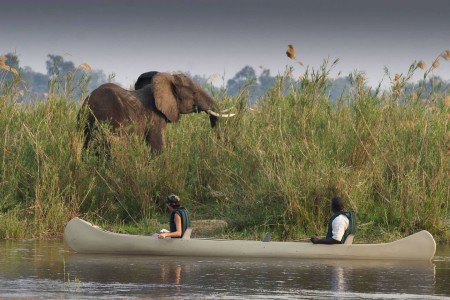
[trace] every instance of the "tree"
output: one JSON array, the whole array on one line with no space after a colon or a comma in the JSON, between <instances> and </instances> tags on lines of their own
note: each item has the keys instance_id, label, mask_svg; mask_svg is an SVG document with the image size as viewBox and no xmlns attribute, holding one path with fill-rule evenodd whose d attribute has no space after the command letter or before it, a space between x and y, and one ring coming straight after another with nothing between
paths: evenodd
<instances>
[{"instance_id":1,"label":"tree","mask_svg":"<svg viewBox=\"0 0 450 300\"><path fill-rule=\"evenodd\" d=\"M350 77L339 77L335 79L328 79L328 88L326 89L327 93L329 93L330 97L330 100L335 101L339 99L343 96L351 92L351 84L349 78Z\"/></svg>"},{"instance_id":2,"label":"tree","mask_svg":"<svg viewBox=\"0 0 450 300\"><path fill-rule=\"evenodd\" d=\"M47 75L51 76L54 75L64 75L69 72L73 72L75 70L75 66L73 62L69 61L66 62L62 56L49 54L47 56L49 59L46 61Z\"/></svg>"},{"instance_id":3,"label":"tree","mask_svg":"<svg viewBox=\"0 0 450 300\"><path fill-rule=\"evenodd\" d=\"M276 82L276 78L271 76L270 74L270 70L268 69L264 69L260 76L258 80L263 90L266 90L273 86Z\"/></svg>"},{"instance_id":4,"label":"tree","mask_svg":"<svg viewBox=\"0 0 450 300\"><path fill-rule=\"evenodd\" d=\"M102 84L108 82L106 74L101 70L86 70L85 68L75 67L75 64L71 61L65 61L63 57L58 55L48 54L48 60L46 61L47 73L50 77L49 86L49 94L59 94L63 95L67 98L77 98L82 100L87 94Z\"/></svg>"},{"instance_id":5,"label":"tree","mask_svg":"<svg viewBox=\"0 0 450 300\"><path fill-rule=\"evenodd\" d=\"M4 56L8 59L6 59L6 65L7 65L13 68L18 70L19 68L19 60L17 55L12 53L9 53Z\"/></svg>"},{"instance_id":6,"label":"tree","mask_svg":"<svg viewBox=\"0 0 450 300\"><path fill-rule=\"evenodd\" d=\"M233 78L228 80L227 83L227 89L229 94L238 94L244 87L257 79L255 71L252 67L248 66L245 66L244 68L237 73L236 74Z\"/></svg>"}]
</instances>

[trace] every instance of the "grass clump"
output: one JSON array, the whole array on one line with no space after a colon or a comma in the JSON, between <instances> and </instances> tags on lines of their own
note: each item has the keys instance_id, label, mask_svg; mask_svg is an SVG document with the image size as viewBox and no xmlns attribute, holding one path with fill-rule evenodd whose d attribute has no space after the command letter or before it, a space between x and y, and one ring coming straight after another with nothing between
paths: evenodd
<instances>
[{"instance_id":1,"label":"grass clump","mask_svg":"<svg viewBox=\"0 0 450 300\"><path fill-rule=\"evenodd\" d=\"M179 194L184 205L190 210L192 219L221 219L227 222L227 228L214 232L225 237L260 239L263 232L271 231L275 240L299 240L314 234L324 234L330 210L330 197L340 194L347 202L348 208L356 211L359 225L358 238L362 240L382 240L394 236L403 236L426 228L439 240L449 240L450 214L448 170L450 137L448 133L449 109L448 92L430 93L428 101L416 95L422 91L409 91L406 87L411 74L421 68L422 63L414 64L407 75L394 76L391 89L382 92L367 88L363 74L358 73L351 77L353 85L337 102L330 101L327 91L328 75L331 68L327 61L317 70L306 67L300 87L288 80L289 74L279 77L278 83L259 100L257 107L248 108L243 98L223 96L219 105L224 107L237 106L237 117L221 120L216 130L209 128L206 114L193 114L184 117L178 124L169 124L166 136L166 149L161 155L153 156L142 140L135 136L120 138L108 133L111 146L109 159L82 150L81 132L77 129L76 118L81 102L52 92L47 100L23 107L15 101L14 84L0 97L0 238L41 237L61 235L66 222L76 215L106 226L114 224L120 229L136 232L151 233L168 221L162 204L167 194ZM445 59L445 51L440 57Z\"/></svg>"}]
</instances>

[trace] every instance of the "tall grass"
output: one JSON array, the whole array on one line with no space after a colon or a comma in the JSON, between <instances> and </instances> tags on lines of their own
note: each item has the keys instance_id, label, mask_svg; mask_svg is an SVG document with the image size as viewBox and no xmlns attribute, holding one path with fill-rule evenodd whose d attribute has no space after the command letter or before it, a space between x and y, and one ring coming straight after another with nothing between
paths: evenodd
<instances>
[{"instance_id":1,"label":"tall grass","mask_svg":"<svg viewBox=\"0 0 450 300\"><path fill-rule=\"evenodd\" d=\"M166 136L166 149L160 156L153 156L140 138L135 136L119 138L110 133L111 157L107 159L82 150L81 134L76 125L76 117L81 101L52 93L47 100L24 106L16 103L14 85L0 96L0 238L60 236L66 222L73 216L81 216L95 222L143 224L153 219L165 220L166 216L161 204L167 194L178 193L194 219L221 218L230 224L224 236L259 238L262 231L271 231L277 240L297 240L313 234L323 234L330 211L330 197L340 194L347 202L348 208L356 211L359 225L358 237L367 240L389 239L427 228L439 240L450 240L449 165L449 94L433 95L432 101L422 101L414 94L406 94L399 83L405 77L395 77L391 89L382 94L366 88L364 76L357 73L354 82L354 90L347 93L335 104L330 101L326 91L329 66L325 63L319 70L307 69L303 75L302 88L292 85L285 94L286 76L280 76L278 83L258 101L258 106L248 110L246 99L222 97L221 107L234 106L238 113L236 117L220 121L217 129L212 130L205 114L186 115L178 124L169 124ZM415 73L419 65L410 70Z\"/></svg>"}]
</instances>

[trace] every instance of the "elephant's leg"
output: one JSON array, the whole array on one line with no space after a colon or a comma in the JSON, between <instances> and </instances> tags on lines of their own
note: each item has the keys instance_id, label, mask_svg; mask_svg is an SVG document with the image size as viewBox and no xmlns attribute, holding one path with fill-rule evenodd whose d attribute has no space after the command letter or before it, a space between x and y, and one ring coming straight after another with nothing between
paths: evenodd
<instances>
[{"instance_id":1,"label":"elephant's leg","mask_svg":"<svg viewBox=\"0 0 450 300\"><path fill-rule=\"evenodd\" d=\"M83 107L79 112L77 116L77 126L78 130L81 130L82 132L83 149L87 149L91 141L92 137L92 132L94 127L95 119L86 109L86 107Z\"/></svg>"},{"instance_id":2,"label":"elephant's leg","mask_svg":"<svg viewBox=\"0 0 450 300\"><path fill-rule=\"evenodd\" d=\"M98 158L104 158L109 159L111 156L111 145L109 140L108 135L103 128L98 128L100 127L96 126L90 131L91 139L89 146L91 152Z\"/></svg>"},{"instance_id":3,"label":"elephant's leg","mask_svg":"<svg viewBox=\"0 0 450 300\"><path fill-rule=\"evenodd\" d=\"M150 128L150 129L146 131L145 138L145 139L147 143L151 148L153 153L157 154L161 153L164 147L164 131L156 128Z\"/></svg>"},{"instance_id":4,"label":"elephant's leg","mask_svg":"<svg viewBox=\"0 0 450 300\"><path fill-rule=\"evenodd\" d=\"M111 147L107 132L104 131L109 130L92 118L89 118L86 123L83 132L84 137L83 146L85 150L90 149L90 152L99 158L103 157L108 158L111 156L111 150L110 152Z\"/></svg>"},{"instance_id":5,"label":"elephant's leg","mask_svg":"<svg viewBox=\"0 0 450 300\"><path fill-rule=\"evenodd\" d=\"M83 149L87 149L90 143L92 138L93 124L92 124L89 122L88 121L83 130Z\"/></svg>"}]
</instances>

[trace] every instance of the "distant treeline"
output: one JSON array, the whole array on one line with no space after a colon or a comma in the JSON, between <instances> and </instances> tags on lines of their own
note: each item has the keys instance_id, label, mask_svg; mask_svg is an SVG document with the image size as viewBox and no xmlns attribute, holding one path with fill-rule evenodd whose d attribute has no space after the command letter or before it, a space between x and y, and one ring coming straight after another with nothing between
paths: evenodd
<instances>
[{"instance_id":1,"label":"distant treeline","mask_svg":"<svg viewBox=\"0 0 450 300\"><path fill-rule=\"evenodd\" d=\"M105 82L114 82L114 74L106 75L103 70L93 70L87 63L77 66L71 61L66 61L61 55L48 54L46 62L47 74L42 74L27 66L21 66L17 55L10 53L5 55L7 65L19 71L20 84L23 92L17 96L17 101L27 103L41 99L47 99L49 93L63 95L70 99L78 99L83 98L94 89ZM209 77L190 74L189 71L184 72L204 86L208 88L211 93L230 96L243 95L248 99L249 106L253 104L282 79L286 94L289 88L302 88L302 79L289 76L293 69L287 67L285 74L272 76L269 69L265 69L258 75L254 68L247 65L226 82L226 86L218 88L212 85ZM435 75L415 83L406 83L402 88L411 93L417 90L422 91L419 97L425 100L431 92L445 92L450 87L450 81L446 81ZM351 73L349 76L334 78L327 77L324 83L326 92L330 100L335 101L346 95L358 92L353 90L353 77ZM0 70L0 82L4 83L0 87L0 92L4 93L4 89L11 85L15 78L14 74ZM309 73L313 74L321 70L305 70L306 78ZM380 92L380 87L372 87L374 93ZM392 83L396 79L391 79Z\"/></svg>"},{"instance_id":2,"label":"distant treeline","mask_svg":"<svg viewBox=\"0 0 450 300\"><path fill-rule=\"evenodd\" d=\"M58 55L48 54L46 63L47 73L43 74L35 71L31 68L27 66L21 66L17 55L10 53L5 55L7 65L19 71L19 85L22 90L17 100L26 103L40 99L48 98L48 93L53 92L65 91L64 94L72 96L71 98L77 98L101 85L111 79L101 70L93 70L85 64L77 66L71 61L65 61L63 57ZM13 73L5 72L0 69L0 81L3 81L4 85L1 92L11 84L15 78Z\"/></svg>"}]
</instances>

